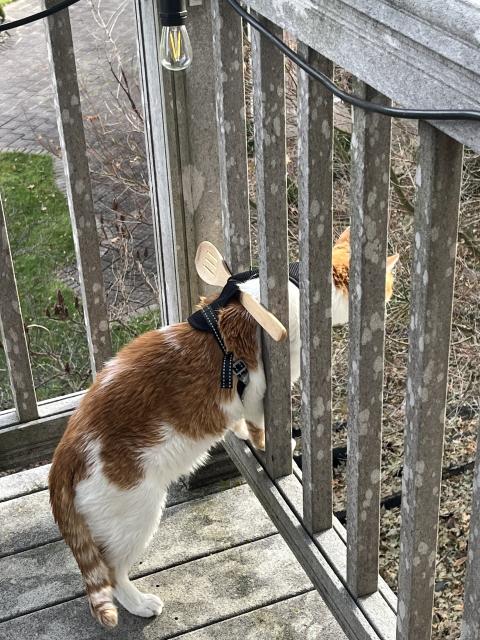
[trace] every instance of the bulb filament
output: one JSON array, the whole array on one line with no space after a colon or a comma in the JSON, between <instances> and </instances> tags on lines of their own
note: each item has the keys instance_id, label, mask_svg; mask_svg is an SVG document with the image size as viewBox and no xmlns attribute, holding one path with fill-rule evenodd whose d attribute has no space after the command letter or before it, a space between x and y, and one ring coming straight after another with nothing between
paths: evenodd
<instances>
[{"instance_id":1,"label":"bulb filament","mask_svg":"<svg viewBox=\"0 0 480 640\"><path fill-rule=\"evenodd\" d=\"M170 46L172 54L173 59L176 63L179 61L181 54L181 34L179 31L175 32L170 31Z\"/></svg>"}]
</instances>

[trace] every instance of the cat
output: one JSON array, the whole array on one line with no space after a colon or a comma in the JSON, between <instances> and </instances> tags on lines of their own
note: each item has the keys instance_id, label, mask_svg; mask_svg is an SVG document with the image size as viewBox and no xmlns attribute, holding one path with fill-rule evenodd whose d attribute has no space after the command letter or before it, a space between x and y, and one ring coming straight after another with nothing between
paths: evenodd
<instances>
[{"instance_id":1,"label":"cat","mask_svg":"<svg viewBox=\"0 0 480 640\"><path fill-rule=\"evenodd\" d=\"M129 569L138 558L157 529L165 504L169 484L204 463L210 448L232 430L239 438L250 439L257 448L264 448L263 400L266 384L260 353L260 331L258 325L238 301L234 300L218 312L218 326L226 347L247 364L250 379L240 400L235 383L231 389L220 388L219 377L224 355L212 334L196 330L187 323L171 325L139 336L121 350L99 373L72 416L54 455L49 477L50 501L54 517L65 540L70 547L82 573L92 615L105 627L115 627L119 618L114 598L132 614L147 617L161 614L163 603L157 595L140 592L128 578ZM333 250L332 323L338 325L348 321L349 230L340 236ZM300 377L300 329L298 288L289 281L289 331L292 383ZM398 255L387 260L386 299L392 294L392 270ZM257 277L241 285L241 289L259 297L259 281Z\"/></svg>"}]
</instances>

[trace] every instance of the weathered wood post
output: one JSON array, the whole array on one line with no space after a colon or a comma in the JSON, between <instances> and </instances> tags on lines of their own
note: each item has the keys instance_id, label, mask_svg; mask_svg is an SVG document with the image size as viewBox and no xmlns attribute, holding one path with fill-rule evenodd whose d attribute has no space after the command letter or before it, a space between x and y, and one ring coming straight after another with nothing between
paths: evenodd
<instances>
[{"instance_id":1,"label":"weathered wood post","mask_svg":"<svg viewBox=\"0 0 480 640\"><path fill-rule=\"evenodd\" d=\"M215 80L213 56L212 25L210 3L199 0L189 0L187 28L193 45L193 62L187 71L169 72L161 67L159 56L161 29L158 0L136 0L137 31L145 118L147 150L152 198L152 211L154 227L162 317L164 324L185 319L203 287L195 274L194 259L197 244L205 238L216 244L220 250L224 251L221 211L215 95Z\"/></svg>"},{"instance_id":2,"label":"weathered wood post","mask_svg":"<svg viewBox=\"0 0 480 640\"><path fill-rule=\"evenodd\" d=\"M171 72L162 68L159 57L161 30L158 0L136 0L135 4L148 159L162 321L164 324L185 320L200 295L209 289L196 275L194 261L197 245L203 240L211 240L224 254L225 242L222 221L218 136L217 131L216 97L212 10L210 0L189 0L187 26L193 49L193 62L186 71ZM213 454L211 462L196 473L189 481L192 487L220 477L224 478L239 473L221 446ZM248 236L244 244L249 245Z\"/></svg>"},{"instance_id":3,"label":"weathered wood post","mask_svg":"<svg viewBox=\"0 0 480 640\"><path fill-rule=\"evenodd\" d=\"M66 181L67 196L76 255L92 373L95 374L112 355L112 350L100 257L99 247L86 146L80 97L69 12L65 9L48 17L46 24L46 30L49 60L53 86L56 115ZM56 3L52 0L44 0L45 8L50 8Z\"/></svg>"}]
</instances>

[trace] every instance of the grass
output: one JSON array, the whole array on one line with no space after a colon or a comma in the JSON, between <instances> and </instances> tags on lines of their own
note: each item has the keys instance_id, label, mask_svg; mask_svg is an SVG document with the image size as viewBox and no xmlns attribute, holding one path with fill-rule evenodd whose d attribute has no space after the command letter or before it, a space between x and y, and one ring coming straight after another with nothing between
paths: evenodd
<instances>
[{"instance_id":1,"label":"grass","mask_svg":"<svg viewBox=\"0 0 480 640\"><path fill-rule=\"evenodd\" d=\"M59 288L70 303L74 301L71 291L63 285L55 275L58 269L74 261L74 246L70 227L67 203L62 193L55 187L52 158L45 156L20 153L1 153L0 158L0 190L3 200L12 250L18 287L22 294L22 308L25 322L30 323L43 314L46 308L54 302Z\"/></svg>"},{"instance_id":2,"label":"grass","mask_svg":"<svg viewBox=\"0 0 480 640\"><path fill-rule=\"evenodd\" d=\"M0 158L0 192L2 196L23 317L27 335L37 396L40 400L78 390L89 380L88 354L81 307L72 290L61 281L58 274L61 269L74 261L75 257L67 204L65 198L55 185L52 159L48 156L19 153L1 153ZM1 366L2 379L0 401L0 408L8 408L11 403L5 366ZM2 353L2 365L6 362Z\"/></svg>"},{"instance_id":3,"label":"grass","mask_svg":"<svg viewBox=\"0 0 480 640\"><path fill-rule=\"evenodd\" d=\"M87 386L90 381L90 368L82 306L75 293L60 277L62 270L76 261L66 199L55 185L52 157L19 153L0 153L0 192L3 201L22 312L29 346L34 380L39 400L74 392ZM114 351L136 336L158 324L158 312L149 311L125 322L115 322L111 328ZM0 410L11 407L12 403L3 349L0 353Z\"/></svg>"}]
</instances>

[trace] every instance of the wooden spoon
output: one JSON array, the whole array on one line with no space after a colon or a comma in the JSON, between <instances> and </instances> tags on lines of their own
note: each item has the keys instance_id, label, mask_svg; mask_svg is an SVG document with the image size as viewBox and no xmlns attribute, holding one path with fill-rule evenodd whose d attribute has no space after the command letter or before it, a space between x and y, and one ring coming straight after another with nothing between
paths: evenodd
<instances>
[{"instance_id":1,"label":"wooden spoon","mask_svg":"<svg viewBox=\"0 0 480 640\"><path fill-rule=\"evenodd\" d=\"M203 281L210 285L224 287L231 274L225 263L224 259L216 247L208 241L203 241L198 247L195 260L196 269L199 276ZM276 341L283 341L287 336L287 331L283 324L256 299L251 294L244 292L240 292L240 302L264 330Z\"/></svg>"}]
</instances>

